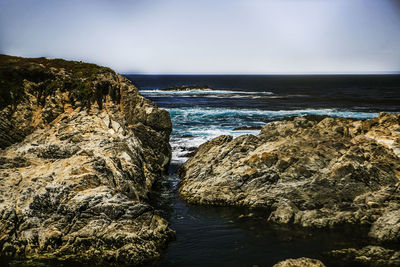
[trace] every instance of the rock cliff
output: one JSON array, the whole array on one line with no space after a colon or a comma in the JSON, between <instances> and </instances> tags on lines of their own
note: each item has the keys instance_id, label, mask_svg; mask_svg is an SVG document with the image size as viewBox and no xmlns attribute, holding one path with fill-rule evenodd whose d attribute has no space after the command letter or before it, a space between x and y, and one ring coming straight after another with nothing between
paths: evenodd
<instances>
[{"instance_id":1,"label":"rock cliff","mask_svg":"<svg viewBox=\"0 0 400 267\"><path fill-rule=\"evenodd\" d=\"M160 252L174 235L168 224L147 201L152 185L167 169L172 153L168 142L172 126L168 112L159 109L150 101L142 97L130 82L110 69L87 63L43 58L29 59L0 55L0 251L0 255L14 259L43 260L53 259L85 262L141 264L159 257Z\"/></svg>"},{"instance_id":2,"label":"rock cliff","mask_svg":"<svg viewBox=\"0 0 400 267\"><path fill-rule=\"evenodd\" d=\"M357 120L314 116L295 118L266 124L258 136L246 135L233 139L229 136L220 136L200 146L195 155L184 164L179 171L182 180L179 191L182 197L189 202L216 205L232 205L266 209L270 212L267 220L282 224L292 223L307 227L332 227L345 224L360 224L371 225L370 236L381 241L400 241L400 182L400 114L382 114L377 118L366 120Z\"/></svg>"}]
</instances>

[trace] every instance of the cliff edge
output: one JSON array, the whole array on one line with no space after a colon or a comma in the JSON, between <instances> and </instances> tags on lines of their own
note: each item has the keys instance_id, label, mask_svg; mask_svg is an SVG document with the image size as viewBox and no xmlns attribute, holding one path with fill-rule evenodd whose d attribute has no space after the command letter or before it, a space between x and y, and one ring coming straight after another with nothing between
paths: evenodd
<instances>
[{"instance_id":1,"label":"cliff edge","mask_svg":"<svg viewBox=\"0 0 400 267\"><path fill-rule=\"evenodd\" d=\"M174 234L167 223L147 201L152 185L167 170L171 156L169 137L171 130L171 121L167 111L159 109L150 101L141 96L131 82L110 69L91 64L57 59L38 58L30 59L0 55L0 255L14 259L33 260L63 260L84 262L141 264L158 258L161 251Z\"/></svg>"}]
</instances>

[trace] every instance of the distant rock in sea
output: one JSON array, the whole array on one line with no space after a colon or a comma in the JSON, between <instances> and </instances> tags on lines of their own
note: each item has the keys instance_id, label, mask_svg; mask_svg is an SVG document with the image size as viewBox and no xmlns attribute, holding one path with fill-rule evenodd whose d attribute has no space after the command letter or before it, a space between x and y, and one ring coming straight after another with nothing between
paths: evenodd
<instances>
[{"instance_id":1,"label":"distant rock in sea","mask_svg":"<svg viewBox=\"0 0 400 267\"><path fill-rule=\"evenodd\" d=\"M213 90L207 85L183 85L181 86L172 86L167 88L161 89L164 91L182 91L199 90Z\"/></svg>"},{"instance_id":2,"label":"distant rock in sea","mask_svg":"<svg viewBox=\"0 0 400 267\"><path fill-rule=\"evenodd\" d=\"M243 126L235 128L234 127L233 131L241 131L256 130L261 130L262 128L262 126Z\"/></svg>"},{"instance_id":3,"label":"distant rock in sea","mask_svg":"<svg viewBox=\"0 0 400 267\"><path fill-rule=\"evenodd\" d=\"M56 59L36 58L30 59L0 55L0 256L29 261L34 266L36 260L61 260L106 264L141 264L157 259L169 240L174 237L174 232L168 228L168 224L148 202L148 196L154 182L166 172L171 158L171 149L168 142L171 129L171 121L168 112L157 108L155 104L141 96L131 82L110 69L91 64Z\"/></svg>"}]
</instances>

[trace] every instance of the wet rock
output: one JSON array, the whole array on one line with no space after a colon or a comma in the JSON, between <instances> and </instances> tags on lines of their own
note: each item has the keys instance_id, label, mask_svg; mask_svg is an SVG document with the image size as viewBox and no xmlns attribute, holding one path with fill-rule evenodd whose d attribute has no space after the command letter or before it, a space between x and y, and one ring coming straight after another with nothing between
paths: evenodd
<instances>
[{"instance_id":1,"label":"wet rock","mask_svg":"<svg viewBox=\"0 0 400 267\"><path fill-rule=\"evenodd\" d=\"M10 60L10 65L0 65L0 78L5 79L9 76L3 75L12 64L20 64L21 78L25 77L23 83L13 85L22 96L9 102L0 102L0 182L0 255L22 260L36 265L42 260L70 260L86 263L139 265L157 259L169 240L175 235L168 227L168 223L148 202L148 196L154 183L166 172L171 156L171 150L168 142L171 129L171 123L168 112L160 110L150 101L139 95L138 91L128 80L108 69L89 64L59 60L11 58L2 55L2 62ZM87 91L74 92L74 85L87 86ZM29 75L29 71L36 68L47 75ZM46 95L39 89L47 85L52 94ZM87 93L88 101L74 93ZM76 69L85 72L86 76L76 73ZM55 82L53 87L48 84Z\"/></svg>"},{"instance_id":2,"label":"wet rock","mask_svg":"<svg viewBox=\"0 0 400 267\"><path fill-rule=\"evenodd\" d=\"M314 259L306 258L302 257L304 258L292 259L290 259L282 261L272 266L275 267L325 267L325 266L320 260Z\"/></svg>"}]
</instances>

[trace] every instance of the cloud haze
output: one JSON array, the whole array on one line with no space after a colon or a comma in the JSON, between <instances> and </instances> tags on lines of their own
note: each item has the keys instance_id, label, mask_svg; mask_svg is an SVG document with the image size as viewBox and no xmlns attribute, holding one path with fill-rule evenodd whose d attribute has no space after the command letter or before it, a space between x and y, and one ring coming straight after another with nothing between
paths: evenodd
<instances>
[{"instance_id":1,"label":"cloud haze","mask_svg":"<svg viewBox=\"0 0 400 267\"><path fill-rule=\"evenodd\" d=\"M42 0L0 0L0 53L31 57L46 56L88 61L111 67L123 73L271 73L350 73L395 72L400 71L400 6L398 0L239 0L204 1L178 0L95 0Z\"/></svg>"}]
</instances>

